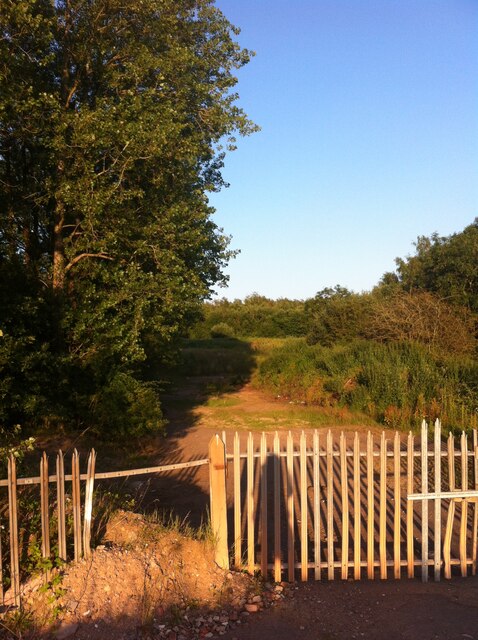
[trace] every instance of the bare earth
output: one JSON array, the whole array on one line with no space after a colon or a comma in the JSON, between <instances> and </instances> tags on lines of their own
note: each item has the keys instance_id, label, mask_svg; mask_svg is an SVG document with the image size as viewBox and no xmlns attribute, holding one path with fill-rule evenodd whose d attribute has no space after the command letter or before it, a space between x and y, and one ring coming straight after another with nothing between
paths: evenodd
<instances>
[{"instance_id":1,"label":"bare earth","mask_svg":"<svg viewBox=\"0 0 478 640\"><path fill-rule=\"evenodd\" d=\"M478 579L474 577L457 578L444 582L423 584L417 580L388 581L340 582L307 583L298 586L293 597L285 600L277 607L260 613L249 623L229 632L223 637L228 640L272 640L276 638L291 640L346 640L363 638L373 640L469 640L478 638Z\"/></svg>"}]
</instances>

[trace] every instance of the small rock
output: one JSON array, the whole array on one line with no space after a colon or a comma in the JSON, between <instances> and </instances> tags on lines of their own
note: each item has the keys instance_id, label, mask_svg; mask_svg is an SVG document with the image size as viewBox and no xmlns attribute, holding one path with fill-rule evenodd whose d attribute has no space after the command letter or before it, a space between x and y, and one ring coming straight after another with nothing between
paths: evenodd
<instances>
[{"instance_id":1,"label":"small rock","mask_svg":"<svg viewBox=\"0 0 478 640\"><path fill-rule=\"evenodd\" d=\"M79 625L78 623L63 623L60 627L55 634L57 640L64 640L74 635L78 629Z\"/></svg>"},{"instance_id":2,"label":"small rock","mask_svg":"<svg viewBox=\"0 0 478 640\"><path fill-rule=\"evenodd\" d=\"M254 613L258 611L259 609L259 607L257 603L246 603L244 607L245 608L245 612L250 613Z\"/></svg>"}]
</instances>

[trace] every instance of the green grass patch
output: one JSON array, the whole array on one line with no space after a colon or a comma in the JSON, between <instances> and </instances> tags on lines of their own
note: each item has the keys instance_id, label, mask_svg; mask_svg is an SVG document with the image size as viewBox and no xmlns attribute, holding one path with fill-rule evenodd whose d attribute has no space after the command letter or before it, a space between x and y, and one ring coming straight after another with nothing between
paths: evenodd
<instances>
[{"instance_id":1,"label":"green grass patch","mask_svg":"<svg viewBox=\"0 0 478 640\"><path fill-rule=\"evenodd\" d=\"M208 399L206 405L211 408L225 408L234 407L241 404L241 402L238 398L223 396L216 396Z\"/></svg>"}]
</instances>

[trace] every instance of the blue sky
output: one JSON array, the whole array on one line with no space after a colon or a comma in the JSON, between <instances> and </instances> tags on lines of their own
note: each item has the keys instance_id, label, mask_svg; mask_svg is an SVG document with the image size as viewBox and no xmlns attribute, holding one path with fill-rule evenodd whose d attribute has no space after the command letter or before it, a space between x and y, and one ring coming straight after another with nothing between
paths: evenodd
<instances>
[{"instance_id":1,"label":"blue sky","mask_svg":"<svg viewBox=\"0 0 478 640\"><path fill-rule=\"evenodd\" d=\"M254 291L269 297L308 298L326 286L340 284L357 291L372 289L385 271L394 269L394 258L412 253L417 235L448 235L469 225L478 214L478 1L468 0L216 0L216 4L241 31L239 44L257 52L251 63L238 72L240 104L262 130L249 138L239 140L238 150L227 156L224 177L232 186L209 199L217 210L215 221L233 238L231 247L242 251L229 267L230 287L218 291L220 297L243 298Z\"/></svg>"}]
</instances>

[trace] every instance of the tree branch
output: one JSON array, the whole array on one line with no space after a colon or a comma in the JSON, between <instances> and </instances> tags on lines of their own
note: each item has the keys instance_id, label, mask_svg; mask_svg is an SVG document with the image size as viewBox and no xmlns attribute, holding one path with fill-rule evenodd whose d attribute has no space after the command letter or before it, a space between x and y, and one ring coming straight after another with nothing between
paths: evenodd
<instances>
[{"instance_id":1,"label":"tree branch","mask_svg":"<svg viewBox=\"0 0 478 640\"><path fill-rule=\"evenodd\" d=\"M115 259L103 253L82 253L77 256L67 265L65 269L65 274L74 266L84 258L95 258L107 260L113 261L111 260Z\"/></svg>"}]
</instances>

